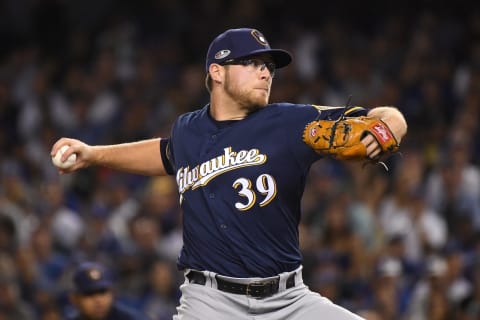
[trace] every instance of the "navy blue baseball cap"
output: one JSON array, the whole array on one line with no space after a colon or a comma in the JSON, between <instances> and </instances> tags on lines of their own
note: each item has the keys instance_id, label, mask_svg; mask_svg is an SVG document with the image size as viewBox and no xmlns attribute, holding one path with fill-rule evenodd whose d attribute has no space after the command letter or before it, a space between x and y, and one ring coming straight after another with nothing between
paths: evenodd
<instances>
[{"instance_id":1,"label":"navy blue baseball cap","mask_svg":"<svg viewBox=\"0 0 480 320\"><path fill-rule=\"evenodd\" d=\"M76 292L82 294L88 294L100 291L112 289L113 283L110 274L102 264L94 262L83 262L75 271L73 277L73 281L75 288Z\"/></svg>"},{"instance_id":2,"label":"navy blue baseball cap","mask_svg":"<svg viewBox=\"0 0 480 320\"><path fill-rule=\"evenodd\" d=\"M215 63L221 64L221 63L231 59L236 59L264 53L270 54L277 68L281 68L288 65L292 60L292 56L288 51L280 49L272 49L266 39L261 32L255 29L247 28L241 28L237 29L230 29L219 35L213 40L209 47L206 58L206 68L207 74L210 64Z\"/></svg>"}]
</instances>

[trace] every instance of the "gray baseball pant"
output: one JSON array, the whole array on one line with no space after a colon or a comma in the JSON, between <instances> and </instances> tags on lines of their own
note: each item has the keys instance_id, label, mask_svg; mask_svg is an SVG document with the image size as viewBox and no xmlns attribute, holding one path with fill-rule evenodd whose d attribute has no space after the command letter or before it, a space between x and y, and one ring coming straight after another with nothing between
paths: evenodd
<instances>
[{"instance_id":1,"label":"gray baseball pant","mask_svg":"<svg viewBox=\"0 0 480 320\"><path fill-rule=\"evenodd\" d=\"M180 287L182 294L180 304L177 308L177 313L172 320L303 320L323 319L328 320L359 320L364 319L333 303L328 299L315 292L313 292L304 284L300 267L296 271L294 287L286 289L286 280L293 272L280 273L279 291L274 295L264 298L254 298L246 295L229 293L221 291L216 288L215 273L203 271L207 280L205 285L190 283L188 277ZM253 280L263 280L258 278L232 278L222 277L238 283L246 283ZM190 270L185 270L186 276Z\"/></svg>"}]
</instances>

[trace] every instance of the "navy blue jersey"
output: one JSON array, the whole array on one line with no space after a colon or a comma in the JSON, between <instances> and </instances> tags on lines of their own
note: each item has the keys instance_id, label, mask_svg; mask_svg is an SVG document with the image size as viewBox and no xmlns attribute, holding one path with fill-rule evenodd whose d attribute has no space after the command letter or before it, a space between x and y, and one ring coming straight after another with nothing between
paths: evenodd
<instances>
[{"instance_id":1,"label":"navy blue jersey","mask_svg":"<svg viewBox=\"0 0 480 320\"><path fill-rule=\"evenodd\" d=\"M309 167L321 157L302 141L302 134L306 124L315 119L337 119L345 109L318 106L278 103L269 105L239 121L220 122L213 120L209 114L209 104L200 110L180 116L174 124L171 136L165 148L170 168L176 176L183 215L183 248L178 261L179 268L191 268L216 272L220 274L235 277L268 277L297 268L301 263L301 253L299 247L298 226L300 218L300 203ZM348 110L348 116L365 114L365 109L357 107Z\"/></svg>"}]
</instances>

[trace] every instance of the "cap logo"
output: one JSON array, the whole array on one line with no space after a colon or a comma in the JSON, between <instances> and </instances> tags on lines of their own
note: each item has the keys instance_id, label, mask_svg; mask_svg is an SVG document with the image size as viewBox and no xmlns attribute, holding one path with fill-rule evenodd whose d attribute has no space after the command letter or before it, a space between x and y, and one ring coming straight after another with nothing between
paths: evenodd
<instances>
[{"instance_id":1,"label":"cap logo","mask_svg":"<svg viewBox=\"0 0 480 320\"><path fill-rule=\"evenodd\" d=\"M216 53L214 57L218 60L218 59L222 59L228 56L229 54L230 56L231 51L227 49L223 49L225 50L221 50Z\"/></svg>"},{"instance_id":2,"label":"cap logo","mask_svg":"<svg viewBox=\"0 0 480 320\"><path fill-rule=\"evenodd\" d=\"M88 277L92 280L99 280L101 277L101 272L99 270L95 269L92 269L88 271Z\"/></svg>"},{"instance_id":3,"label":"cap logo","mask_svg":"<svg viewBox=\"0 0 480 320\"><path fill-rule=\"evenodd\" d=\"M260 31L254 29L254 30L251 31L252 36L262 45L265 46L269 46L269 45L266 39L263 35L263 34L259 32Z\"/></svg>"}]
</instances>

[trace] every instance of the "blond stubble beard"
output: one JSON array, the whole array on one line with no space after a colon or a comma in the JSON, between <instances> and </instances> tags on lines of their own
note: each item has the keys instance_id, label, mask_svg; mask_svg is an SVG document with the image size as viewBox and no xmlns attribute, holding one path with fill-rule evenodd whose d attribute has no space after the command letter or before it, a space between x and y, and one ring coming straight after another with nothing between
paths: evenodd
<instances>
[{"instance_id":1,"label":"blond stubble beard","mask_svg":"<svg viewBox=\"0 0 480 320\"><path fill-rule=\"evenodd\" d=\"M259 101L260 99L254 97L251 90L245 89L241 89L234 85L230 80L228 72L225 76L224 89L225 93L238 103L241 109L245 111L247 115L254 112L264 107L268 104L268 101Z\"/></svg>"}]
</instances>

